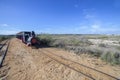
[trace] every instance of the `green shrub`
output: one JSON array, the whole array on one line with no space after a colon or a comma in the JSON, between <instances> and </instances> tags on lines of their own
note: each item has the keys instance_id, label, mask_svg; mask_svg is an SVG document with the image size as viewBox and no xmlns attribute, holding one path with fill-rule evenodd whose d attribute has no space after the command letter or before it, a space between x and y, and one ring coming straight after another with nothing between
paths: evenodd
<instances>
[{"instance_id":1,"label":"green shrub","mask_svg":"<svg viewBox=\"0 0 120 80\"><path fill-rule=\"evenodd\" d=\"M67 44L67 41L65 40L54 40L53 46L61 48L65 48Z\"/></svg>"},{"instance_id":2,"label":"green shrub","mask_svg":"<svg viewBox=\"0 0 120 80\"><path fill-rule=\"evenodd\" d=\"M89 52L87 53L89 53L94 56L96 57L100 57L101 56L103 52L101 50L95 49L91 49L87 51Z\"/></svg>"},{"instance_id":3,"label":"green shrub","mask_svg":"<svg viewBox=\"0 0 120 80\"><path fill-rule=\"evenodd\" d=\"M52 46L52 45L54 41L54 40L50 35L46 34L43 34L39 36L38 39L41 45L46 46Z\"/></svg>"},{"instance_id":4,"label":"green shrub","mask_svg":"<svg viewBox=\"0 0 120 80\"><path fill-rule=\"evenodd\" d=\"M78 46L81 42L78 40L74 39L69 42L74 46Z\"/></svg>"},{"instance_id":5,"label":"green shrub","mask_svg":"<svg viewBox=\"0 0 120 80\"><path fill-rule=\"evenodd\" d=\"M107 47L106 44L101 43L100 45L99 43L99 47Z\"/></svg>"},{"instance_id":6,"label":"green shrub","mask_svg":"<svg viewBox=\"0 0 120 80\"><path fill-rule=\"evenodd\" d=\"M102 39L108 39L110 37L103 35L98 38Z\"/></svg>"},{"instance_id":7,"label":"green shrub","mask_svg":"<svg viewBox=\"0 0 120 80\"><path fill-rule=\"evenodd\" d=\"M120 44L120 40L118 43Z\"/></svg>"},{"instance_id":8,"label":"green shrub","mask_svg":"<svg viewBox=\"0 0 120 80\"><path fill-rule=\"evenodd\" d=\"M88 41L90 40L84 39L79 39L81 40L77 39L72 39L68 42L73 46L87 46L92 45L92 42Z\"/></svg>"},{"instance_id":9,"label":"green shrub","mask_svg":"<svg viewBox=\"0 0 120 80\"><path fill-rule=\"evenodd\" d=\"M101 57L101 59L107 62L110 62L111 64L112 60L112 53L109 51L105 52L104 52Z\"/></svg>"},{"instance_id":10,"label":"green shrub","mask_svg":"<svg viewBox=\"0 0 120 80\"><path fill-rule=\"evenodd\" d=\"M1 36L0 38L0 42L9 38L2 36Z\"/></svg>"},{"instance_id":11,"label":"green shrub","mask_svg":"<svg viewBox=\"0 0 120 80\"><path fill-rule=\"evenodd\" d=\"M113 57L113 62L111 63L116 64L120 64L120 53L117 52L113 55L114 59Z\"/></svg>"},{"instance_id":12,"label":"green shrub","mask_svg":"<svg viewBox=\"0 0 120 80\"><path fill-rule=\"evenodd\" d=\"M120 53L116 52L107 51L107 53L106 51L103 55L102 53L101 59L114 65L115 64L120 64Z\"/></svg>"}]
</instances>

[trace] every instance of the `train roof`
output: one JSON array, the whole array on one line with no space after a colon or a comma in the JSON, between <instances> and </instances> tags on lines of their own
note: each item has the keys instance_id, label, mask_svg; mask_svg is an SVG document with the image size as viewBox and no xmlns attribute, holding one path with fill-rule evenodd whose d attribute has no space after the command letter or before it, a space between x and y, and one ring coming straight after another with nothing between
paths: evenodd
<instances>
[{"instance_id":1,"label":"train roof","mask_svg":"<svg viewBox=\"0 0 120 80\"><path fill-rule=\"evenodd\" d=\"M31 33L31 31L22 31L16 34L21 34L26 32L27 33Z\"/></svg>"}]
</instances>

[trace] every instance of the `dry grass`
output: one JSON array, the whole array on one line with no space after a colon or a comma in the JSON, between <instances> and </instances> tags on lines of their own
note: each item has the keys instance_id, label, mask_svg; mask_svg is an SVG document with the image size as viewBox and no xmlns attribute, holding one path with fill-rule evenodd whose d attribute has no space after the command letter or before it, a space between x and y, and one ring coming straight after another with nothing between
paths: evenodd
<instances>
[{"instance_id":1,"label":"dry grass","mask_svg":"<svg viewBox=\"0 0 120 80\"><path fill-rule=\"evenodd\" d=\"M75 54L79 55L84 53L92 55L94 57L100 58L104 61L108 62L112 64L120 64L120 52L119 47L120 49L120 43L119 45L120 41L119 40L120 36L116 36L110 35L112 36L108 35L110 36L104 35L55 35L43 34L39 36L39 38L41 41L42 42L50 46L52 46L65 49L65 50L74 52ZM117 58L116 56L117 54Z\"/></svg>"}]
</instances>

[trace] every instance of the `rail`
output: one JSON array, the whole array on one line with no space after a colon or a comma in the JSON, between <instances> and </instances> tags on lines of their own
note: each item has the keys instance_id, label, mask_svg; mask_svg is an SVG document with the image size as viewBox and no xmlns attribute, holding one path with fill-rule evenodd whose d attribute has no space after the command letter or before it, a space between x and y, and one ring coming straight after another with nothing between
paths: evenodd
<instances>
[{"instance_id":1,"label":"rail","mask_svg":"<svg viewBox=\"0 0 120 80\"><path fill-rule=\"evenodd\" d=\"M10 41L8 40L0 47L0 51L5 45L7 46L5 50L6 51L3 51L2 55L0 57L0 68L1 68L4 60L7 53Z\"/></svg>"},{"instance_id":2,"label":"rail","mask_svg":"<svg viewBox=\"0 0 120 80\"><path fill-rule=\"evenodd\" d=\"M66 67L70 67L69 68L83 74L85 76L89 78L90 79L95 80L99 78L99 79L106 80L120 80L120 79L116 77L101 71L95 69L85 65L79 63L65 58L61 56L57 55L50 51L43 49L45 50L40 50L41 52L45 54L45 55L58 62L66 66ZM93 72L98 73L93 75L92 74L87 72L87 70ZM101 76L103 75L106 76L102 78ZM85 70L86 71L83 70L84 68Z\"/></svg>"}]
</instances>

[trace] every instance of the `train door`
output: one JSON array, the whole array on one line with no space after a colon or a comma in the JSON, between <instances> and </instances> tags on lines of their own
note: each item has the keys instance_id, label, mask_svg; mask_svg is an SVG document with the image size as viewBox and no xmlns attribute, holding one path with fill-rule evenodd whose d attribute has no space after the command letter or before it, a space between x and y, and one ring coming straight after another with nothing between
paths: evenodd
<instances>
[{"instance_id":1,"label":"train door","mask_svg":"<svg viewBox=\"0 0 120 80\"><path fill-rule=\"evenodd\" d=\"M25 43L27 43L30 36L31 36L31 32L25 32L24 35Z\"/></svg>"}]
</instances>

